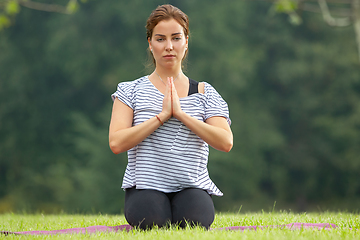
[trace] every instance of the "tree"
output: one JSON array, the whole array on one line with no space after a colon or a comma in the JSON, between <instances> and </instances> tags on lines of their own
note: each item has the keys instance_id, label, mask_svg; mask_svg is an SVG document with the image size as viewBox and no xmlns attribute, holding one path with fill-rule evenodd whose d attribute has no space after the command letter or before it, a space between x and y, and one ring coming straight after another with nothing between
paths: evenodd
<instances>
[{"instance_id":1,"label":"tree","mask_svg":"<svg viewBox=\"0 0 360 240\"><path fill-rule=\"evenodd\" d=\"M274 7L278 13L279 12L287 13L290 17L290 21L295 24L301 24L301 19L297 12L300 10L318 13L321 13L325 22L330 26L335 27L346 27L352 24L355 32L358 51L359 62L360 60L360 0L275 0ZM314 3L317 2L317 5Z\"/></svg>"},{"instance_id":2,"label":"tree","mask_svg":"<svg viewBox=\"0 0 360 240\"><path fill-rule=\"evenodd\" d=\"M274 2L229 0L225 5L222 1L208 0L206 5L201 1L185 0L170 1L189 15L191 27L189 61L186 74L196 80L211 83L228 103L234 136L234 147L229 154L210 149L209 175L224 193L224 198L214 198L216 210L237 210L243 205L242 211L265 209L276 201L278 208L296 210L296 202L305 206L298 209L310 210L310 204L322 206L324 200L356 200L360 198L359 164L360 124L360 71L351 28L339 28L335 31L325 25L319 15L304 12L301 16L303 23L295 28L285 20L286 15L269 16L268 12ZM0 35L0 212L25 210L50 212L61 209L68 212L90 212L119 213L123 203L124 192L119 188L127 161L126 154L113 155L108 146L108 128L112 102L109 95L116 90L118 82L134 79L147 73L144 67L147 45L144 24L151 11L164 1L110 0L106 1L92 1L81 6L75 15L55 14L23 8L10 28L4 29ZM359 207L343 204L350 211Z\"/></svg>"},{"instance_id":3,"label":"tree","mask_svg":"<svg viewBox=\"0 0 360 240\"><path fill-rule=\"evenodd\" d=\"M23 7L39 11L54 12L65 14L71 14L75 12L79 7L78 0L66 0L67 2L66 4L62 5L50 3L44 3L35 1L27 0L0 0L0 30L11 25L11 23L14 18L20 11L21 7ZM86 2L86 0L81 0L82 2Z\"/></svg>"}]
</instances>

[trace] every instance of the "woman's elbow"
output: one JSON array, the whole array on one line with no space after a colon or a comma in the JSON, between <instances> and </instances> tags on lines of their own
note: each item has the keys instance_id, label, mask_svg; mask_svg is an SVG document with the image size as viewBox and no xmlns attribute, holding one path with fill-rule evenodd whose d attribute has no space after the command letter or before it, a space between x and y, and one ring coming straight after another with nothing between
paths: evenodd
<instances>
[{"instance_id":1,"label":"woman's elbow","mask_svg":"<svg viewBox=\"0 0 360 240\"><path fill-rule=\"evenodd\" d=\"M224 146L223 151L226 152L230 152L231 148L232 150L233 145L233 141L232 140L225 145Z\"/></svg>"},{"instance_id":2,"label":"woman's elbow","mask_svg":"<svg viewBox=\"0 0 360 240\"><path fill-rule=\"evenodd\" d=\"M124 152L124 151L120 146L113 141L109 141L109 146L111 150L114 154L118 154Z\"/></svg>"},{"instance_id":3,"label":"woman's elbow","mask_svg":"<svg viewBox=\"0 0 360 240\"><path fill-rule=\"evenodd\" d=\"M231 148L232 150L233 144L233 135L231 131L230 132L228 136L224 142L223 141L222 151L226 152L230 152Z\"/></svg>"},{"instance_id":4,"label":"woman's elbow","mask_svg":"<svg viewBox=\"0 0 360 240\"><path fill-rule=\"evenodd\" d=\"M233 143L232 139L228 141L223 141L220 145L218 144L216 148L215 146L215 149L225 152L229 152L232 148L233 147Z\"/></svg>"}]
</instances>

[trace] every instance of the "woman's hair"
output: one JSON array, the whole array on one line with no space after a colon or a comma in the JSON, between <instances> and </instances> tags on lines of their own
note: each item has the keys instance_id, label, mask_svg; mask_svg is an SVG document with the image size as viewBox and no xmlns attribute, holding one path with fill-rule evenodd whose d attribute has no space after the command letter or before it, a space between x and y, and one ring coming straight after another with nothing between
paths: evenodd
<instances>
[{"instance_id":1,"label":"woman's hair","mask_svg":"<svg viewBox=\"0 0 360 240\"><path fill-rule=\"evenodd\" d=\"M146 29L147 39L151 39L152 38L153 30L157 24L161 21L174 19L175 20L182 26L184 31L185 37L188 37L190 32L189 31L189 20L187 15L178 8L168 4L164 5L158 6L155 10L154 9L147 20L146 25ZM148 49L152 59L152 63L156 64L155 59L154 59L152 54L149 49ZM183 60L186 58L188 50L186 50Z\"/></svg>"}]
</instances>

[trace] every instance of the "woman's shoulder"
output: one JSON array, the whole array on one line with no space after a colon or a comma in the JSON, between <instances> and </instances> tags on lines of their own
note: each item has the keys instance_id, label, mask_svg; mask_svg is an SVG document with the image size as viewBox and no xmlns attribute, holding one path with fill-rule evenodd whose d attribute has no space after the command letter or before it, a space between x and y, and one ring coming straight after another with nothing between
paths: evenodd
<instances>
[{"instance_id":1,"label":"woman's shoulder","mask_svg":"<svg viewBox=\"0 0 360 240\"><path fill-rule=\"evenodd\" d=\"M205 96L211 96L215 94L218 95L218 94L217 90L209 83L204 81L203 82L199 82L203 84L204 88L204 92Z\"/></svg>"},{"instance_id":2,"label":"woman's shoulder","mask_svg":"<svg viewBox=\"0 0 360 240\"><path fill-rule=\"evenodd\" d=\"M120 82L118 85L118 89L121 89L126 92L133 92L137 90L135 89L138 89L142 87L146 87L148 80L148 76L144 76L134 80Z\"/></svg>"},{"instance_id":3,"label":"woman's shoulder","mask_svg":"<svg viewBox=\"0 0 360 240\"><path fill-rule=\"evenodd\" d=\"M214 94L218 94L214 87L209 83L205 81L200 81L194 80L189 78L190 85L193 84L193 85L197 85L198 89L197 93L202 93L199 95L195 95L200 97L202 96L206 98L213 96Z\"/></svg>"},{"instance_id":4,"label":"woman's shoulder","mask_svg":"<svg viewBox=\"0 0 360 240\"><path fill-rule=\"evenodd\" d=\"M126 96L126 97L131 99L136 93L140 86L146 85L147 78L147 76L144 76L137 79L129 81L125 81L118 83L116 92L113 94L112 95L113 98L119 96Z\"/></svg>"},{"instance_id":5,"label":"woman's shoulder","mask_svg":"<svg viewBox=\"0 0 360 240\"><path fill-rule=\"evenodd\" d=\"M143 83L147 81L148 80L148 76L147 75L142 77L141 77L134 80L120 82L118 85L121 86L135 86Z\"/></svg>"}]
</instances>

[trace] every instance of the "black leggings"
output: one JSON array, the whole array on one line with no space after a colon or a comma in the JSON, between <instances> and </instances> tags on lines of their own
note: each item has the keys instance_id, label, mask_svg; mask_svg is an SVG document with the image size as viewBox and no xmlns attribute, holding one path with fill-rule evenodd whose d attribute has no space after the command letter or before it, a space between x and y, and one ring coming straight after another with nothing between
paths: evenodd
<instances>
[{"instance_id":1,"label":"black leggings","mask_svg":"<svg viewBox=\"0 0 360 240\"><path fill-rule=\"evenodd\" d=\"M191 226L202 226L208 229L212 223L215 215L213 202L211 196L204 190L192 188L185 189L179 192L171 193L165 193L154 190L140 190L133 188L126 189L125 198L125 218L131 226L140 228L141 229L150 229L155 225L162 227L170 224L176 224L183 228L188 224Z\"/></svg>"}]
</instances>

